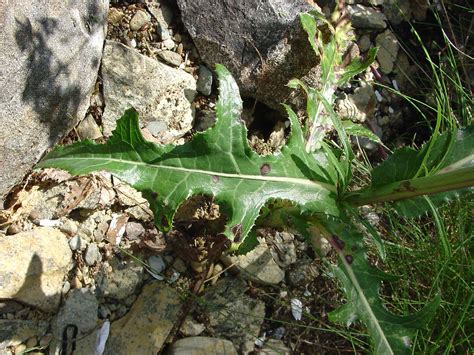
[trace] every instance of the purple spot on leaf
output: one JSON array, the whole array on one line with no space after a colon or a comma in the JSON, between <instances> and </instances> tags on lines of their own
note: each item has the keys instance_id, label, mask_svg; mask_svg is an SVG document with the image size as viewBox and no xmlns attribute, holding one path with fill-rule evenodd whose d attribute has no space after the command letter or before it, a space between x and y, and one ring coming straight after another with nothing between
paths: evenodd
<instances>
[{"instance_id":1,"label":"purple spot on leaf","mask_svg":"<svg viewBox=\"0 0 474 355\"><path fill-rule=\"evenodd\" d=\"M345 245L343 241L336 235L332 235L330 242L333 247L339 251L341 251L343 250Z\"/></svg>"},{"instance_id":2,"label":"purple spot on leaf","mask_svg":"<svg viewBox=\"0 0 474 355\"><path fill-rule=\"evenodd\" d=\"M260 169L260 172L262 176L268 175L270 173L271 169L270 165L265 163L265 164L262 165Z\"/></svg>"},{"instance_id":3,"label":"purple spot on leaf","mask_svg":"<svg viewBox=\"0 0 474 355\"><path fill-rule=\"evenodd\" d=\"M347 263L352 264L353 260L354 259L352 255L346 255L345 258L347 262Z\"/></svg>"},{"instance_id":4,"label":"purple spot on leaf","mask_svg":"<svg viewBox=\"0 0 474 355\"><path fill-rule=\"evenodd\" d=\"M220 179L219 176L215 175L212 176L212 181L215 183L217 183L219 180Z\"/></svg>"}]
</instances>

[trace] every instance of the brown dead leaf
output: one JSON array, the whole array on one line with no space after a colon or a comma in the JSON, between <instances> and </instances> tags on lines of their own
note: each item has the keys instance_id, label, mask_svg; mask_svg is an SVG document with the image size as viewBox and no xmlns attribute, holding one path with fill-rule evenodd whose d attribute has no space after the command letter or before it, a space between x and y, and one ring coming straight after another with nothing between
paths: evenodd
<instances>
[{"instance_id":1,"label":"brown dead leaf","mask_svg":"<svg viewBox=\"0 0 474 355\"><path fill-rule=\"evenodd\" d=\"M123 214L118 216L114 216L110 223L109 228L106 234L106 239L113 245L118 245L125 231L125 227L129 217L127 214Z\"/></svg>"}]
</instances>

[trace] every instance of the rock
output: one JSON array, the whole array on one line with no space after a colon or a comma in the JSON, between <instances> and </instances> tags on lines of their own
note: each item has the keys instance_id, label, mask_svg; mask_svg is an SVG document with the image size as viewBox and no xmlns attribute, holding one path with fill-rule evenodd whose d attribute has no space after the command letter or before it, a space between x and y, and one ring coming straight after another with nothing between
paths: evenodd
<instances>
[{"instance_id":1,"label":"rock","mask_svg":"<svg viewBox=\"0 0 474 355\"><path fill-rule=\"evenodd\" d=\"M355 89L353 94L346 95L344 94L343 98L336 100L336 110L341 118L345 118L357 122L364 122L367 117L372 117L375 111L377 101L376 100L375 93L373 87L365 83L364 85Z\"/></svg>"},{"instance_id":2,"label":"rock","mask_svg":"<svg viewBox=\"0 0 474 355\"><path fill-rule=\"evenodd\" d=\"M80 236L76 235L69 240L69 245L72 251L80 250L84 250L86 247L86 243Z\"/></svg>"},{"instance_id":3,"label":"rock","mask_svg":"<svg viewBox=\"0 0 474 355\"><path fill-rule=\"evenodd\" d=\"M166 268L166 264L162 256L160 255L155 255L148 258L148 263L153 273L159 274L163 272Z\"/></svg>"},{"instance_id":4,"label":"rock","mask_svg":"<svg viewBox=\"0 0 474 355\"><path fill-rule=\"evenodd\" d=\"M268 339L262 348L255 353L258 355L289 355L292 353L290 348L287 347L282 340L272 339Z\"/></svg>"},{"instance_id":5,"label":"rock","mask_svg":"<svg viewBox=\"0 0 474 355\"><path fill-rule=\"evenodd\" d=\"M213 338L207 337L187 337L189 338L184 338L177 341L172 345L169 351L169 355L187 355L210 354L216 354L237 355L238 353L235 348L232 342L224 339Z\"/></svg>"},{"instance_id":6,"label":"rock","mask_svg":"<svg viewBox=\"0 0 474 355\"><path fill-rule=\"evenodd\" d=\"M85 254L84 260L87 265L90 266L94 265L97 262L101 261L101 257L100 252L98 246L94 243L90 243L87 247Z\"/></svg>"},{"instance_id":7,"label":"rock","mask_svg":"<svg viewBox=\"0 0 474 355\"><path fill-rule=\"evenodd\" d=\"M359 50L362 52L365 52L371 48L372 44L369 36L367 35L362 35L358 41Z\"/></svg>"},{"instance_id":8,"label":"rock","mask_svg":"<svg viewBox=\"0 0 474 355\"><path fill-rule=\"evenodd\" d=\"M0 320L0 353L2 354L6 353L7 349L10 347L18 346L19 344L23 343L32 337L40 336L40 337L46 334L49 324L46 322L42 322L27 320Z\"/></svg>"},{"instance_id":9,"label":"rock","mask_svg":"<svg viewBox=\"0 0 474 355\"><path fill-rule=\"evenodd\" d=\"M106 286L104 290L104 296L107 297L119 300L124 300L134 293L141 283L143 275L143 266L137 266L134 262L130 262L123 265L116 265L113 270L108 276Z\"/></svg>"},{"instance_id":10,"label":"rock","mask_svg":"<svg viewBox=\"0 0 474 355\"><path fill-rule=\"evenodd\" d=\"M240 272L242 277L257 283L276 285L284 279L284 272L277 264L273 258L272 254L268 248L264 243L261 243L251 251L244 255L237 256L223 255L221 259L223 263L227 266L234 264L236 269Z\"/></svg>"},{"instance_id":11,"label":"rock","mask_svg":"<svg viewBox=\"0 0 474 355\"><path fill-rule=\"evenodd\" d=\"M162 48L167 50L171 50L175 48L176 45L173 39L169 38L162 42ZM177 56L173 56L172 54L168 54L163 57L164 60L169 63L178 62ZM160 55L159 52L158 55ZM181 58L180 61L182 61Z\"/></svg>"},{"instance_id":12,"label":"rock","mask_svg":"<svg viewBox=\"0 0 474 355\"><path fill-rule=\"evenodd\" d=\"M102 137L102 135L101 131L99 127L95 121L92 115L88 114L85 118L85 119L80 122L76 129L78 135L81 140L90 139L92 140L97 139Z\"/></svg>"},{"instance_id":13,"label":"rock","mask_svg":"<svg viewBox=\"0 0 474 355\"><path fill-rule=\"evenodd\" d=\"M145 232L145 229L141 223L135 222L128 222L125 230L127 239L130 240L136 240L140 238Z\"/></svg>"},{"instance_id":14,"label":"rock","mask_svg":"<svg viewBox=\"0 0 474 355\"><path fill-rule=\"evenodd\" d=\"M179 317L181 309L180 298L175 290L163 283L157 281L149 284L144 287L140 295L127 315L121 319L112 323L109 337L104 354L155 354L159 352L169 334Z\"/></svg>"},{"instance_id":15,"label":"rock","mask_svg":"<svg viewBox=\"0 0 474 355\"><path fill-rule=\"evenodd\" d=\"M213 75L211 71L205 66L200 64L199 69L199 76L197 82L197 91L204 95L209 96L211 93L212 89Z\"/></svg>"},{"instance_id":16,"label":"rock","mask_svg":"<svg viewBox=\"0 0 474 355\"><path fill-rule=\"evenodd\" d=\"M131 30L133 31L137 31L141 29L145 24L149 23L151 19L149 14L146 12L142 10L138 10L131 19L129 25Z\"/></svg>"},{"instance_id":17,"label":"rock","mask_svg":"<svg viewBox=\"0 0 474 355\"><path fill-rule=\"evenodd\" d=\"M0 286L0 298L11 298L38 307L47 312L52 312L59 306L63 281L69 270L72 255L65 235L54 228L36 228L31 231L18 233L12 236L4 236L0 238Z\"/></svg>"},{"instance_id":18,"label":"rock","mask_svg":"<svg viewBox=\"0 0 474 355\"><path fill-rule=\"evenodd\" d=\"M65 219L59 228L61 232L71 236L76 234L78 230L77 223L69 219Z\"/></svg>"},{"instance_id":19,"label":"rock","mask_svg":"<svg viewBox=\"0 0 474 355\"><path fill-rule=\"evenodd\" d=\"M272 243L270 250L274 260L275 260L279 267L285 268L297 261L296 249L294 242L294 237L291 233L285 232L276 232L274 236L271 237Z\"/></svg>"},{"instance_id":20,"label":"rock","mask_svg":"<svg viewBox=\"0 0 474 355\"><path fill-rule=\"evenodd\" d=\"M182 63L182 56L177 53L169 50L165 50L165 51L158 52L158 56L162 59L167 63L177 67Z\"/></svg>"},{"instance_id":21,"label":"rock","mask_svg":"<svg viewBox=\"0 0 474 355\"><path fill-rule=\"evenodd\" d=\"M399 25L403 21L409 21L411 16L412 9L409 2L414 2L417 0L385 0L383 7L383 11L387 18L389 22L393 25ZM414 4L415 11L423 10L423 6L427 10L427 2L422 0L423 1L417 1L421 4Z\"/></svg>"},{"instance_id":22,"label":"rock","mask_svg":"<svg viewBox=\"0 0 474 355\"><path fill-rule=\"evenodd\" d=\"M305 259L307 260L300 260L295 264L292 267L287 273L287 278L290 285L294 287L304 286L306 283L311 282L319 275L319 270L317 266L313 264L311 260Z\"/></svg>"},{"instance_id":23,"label":"rock","mask_svg":"<svg viewBox=\"0 0 474 355\"><path fill-rule=\"evenodd\" d=\"M181 11L182 19L203 61L208 68L214 68L217 63L225 65L237 80L242 96L256 98L267 105L276 109L281 109L281 103L289 97L291 91L286 85L291 78L302 78L318 65L319 61L310 46L305 32L301 29L298 14L314 8L303 0L242 0L237 2L233 0L210 1L206 0L177 0L178 5ZM264 57L264 64L260 61Z\"/></svg>"},{"instance_id":24,"label":"rock","mask_svg":"<svg viewBox=\"0 0 474 355\"><path fill-rule=\"evenodd\" d=\"M163 41L168 39L171 38L170 32L169 32L168 28L170 24L165 18L163 13L162 8L158 7L156 3L151 2L147 6L148 9L157 22L157 28L156 26L157 33L160 39Z\"/></svg>"},{"instance_id":25,"label":"rock","mask_svg":"<svg viewBox=\"0 0 474 355\"><path fill-rule=\"evenodd\" d=\"M377 60L380 66L381 71L387 74L391 73L394 68L394 64L397 57L399 47L397 38L389 29L376 37L376 44L379 48L377 55Z\"/></svg>"},{"instance_id":26,"label":"rock","mask_svg":"<svg viewBox=\"0 0 474 355\"><path fill-rule=\"evenodd\" d=\"M111 7L108 12L107 19L108 23L112 25L118 25L125 15L121 10L114 7Z\"/></svg>"},{"instance_id":27,"label":"rock","mask_svg":"<svg viewBox=\"0 0 474 355\"><path fill-rule=\"evenodd\" d=\"M161 135L167 130L167 126L165 122L161 121L151 121L153 122L149 122L146 127L151 134L156 137L160 136Z\"/></svg>"},{"instance_id":28,"label":"rock","mask_svg":"<svg viewBox=\"0 0 474 355\"><path fill-rule=\"evenodd\" d=\"M358 4L356 5L351 5L347 6L348 12L350 16L352 24L354 28L373 29L378 30L385 29L387 26L386 21L387 19L384 14L378 11L368 7Z\"/></svg>"},{"instance_id":29,"label":"rock","mask_svg":"<svg viewBox=\"0 0 474 355\"><path fill-rule=\"evenodd\" d=\"M167 135L171 138L180 137L192 127L193 115L191 104L196 94L196 83L194 78L189 74L181 70L172 68L162 63L142 55L136 51L116 42L107 41L105 46L102 67L102 72L104 83L104 93L106 106L103 117L104 135L109 136L115 127L117 119L121 117L126 109L133 107L140 113L140 118L143 125L153 121L164 121L168 127Z\"/></svg>"},{"instance_id":30,"label":"rock","mask_svg":"<svg viewBox=\"0 0 474 355\"><path fill-rule=\"evenodd\" d=\"M94 294L88 289L83 288L81 289L75 289L70 291L63 305L55 318L52 322L53 334L54 341L50 348L55 349L49 353L55 354L59 354L61 345L57 340L62 338L63 330L69 325L75 325L77 328L77 337L75 354L87 354L89 349L89 354L93 353L93 344L90 344L90 339L84 337L90 333L96 328L98 320L98 303Z\"/></svg>"},{"instance_id":31,"label":"rock","mask_svg":"<svg viewBox=\"0 0 474 355\"><path fill-rule=\"evenodd\" d=\"M0 133L0 208L2 207L4 195L14 186L39 159L48 148L54 145L84 117L89 105L89 100L97 78L105 33L106 16L108 0L79 0L66 6L62 0L32 2L28 0L19 0L14 2L1 2L0 7L0 85L2 89L0 93L2 127Z\"/></svg>"},{"instance_id":32,"label":"rock","mask_svg":"<svg viewBox=\"0 0 474 355\"><path fill-rule=\"evenodd\" d=\"M201 334L205 329L205 328L204 324L196 322L191 316L187 316L184 321L180 329L180 331L183 335L187 337L192 336L197 336Z\"/></svg>"},{"instance_id":33,"label":"rock","mask_svg":"<svg viewBox=\"0 0 474 355\"><path fill-rule=\"evenodd\" d=\"M234 278L223 278L216 283L214 287L208 290L204 295L204 311L208 318L210 331L216 336L225 338L231 340L240 347L249 341L253 344L258 335L265 316L265 305L262 301L251 298L244 294L246 287L245 283L241 280Z\"/></svg>"}]
</instances>

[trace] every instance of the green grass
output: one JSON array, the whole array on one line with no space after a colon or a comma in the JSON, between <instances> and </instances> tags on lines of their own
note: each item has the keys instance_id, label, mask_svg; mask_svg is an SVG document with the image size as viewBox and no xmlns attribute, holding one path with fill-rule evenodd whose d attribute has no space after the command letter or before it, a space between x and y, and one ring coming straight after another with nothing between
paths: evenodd
<instances>
[{"instance_id":1,"label":"green grass","mask_svg":"<svg viewBox=\"0 0 474 355\"><path fill-rule=\"evenodd\" d=\"M390 305L399 312L406 313L418 309L428 300L438 293L442 296L442 302L432 322L427 325L427 330L420 331L413 345L413 353L431 354L436 353L472 353L474 337L472 333L473 320L472 307L474 290L472 285L473 273L472 256L471 252L474 245L474 199L466 199L454 202L438 210L436 218L429 216L418 219L402 219L389 209L384 210L387 242L386 245L388 257L385 261L385 269L401 277L400 281L387 287L390 295ZM447 252L444 240L449 244L451 252Z\"/></svg>"}]
</instances>

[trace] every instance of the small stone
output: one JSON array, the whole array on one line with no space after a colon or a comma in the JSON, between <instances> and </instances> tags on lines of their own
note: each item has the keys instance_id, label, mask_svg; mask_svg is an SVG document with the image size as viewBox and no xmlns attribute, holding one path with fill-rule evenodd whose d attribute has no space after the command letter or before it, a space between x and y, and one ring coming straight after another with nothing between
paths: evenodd
<instances>
[{"instance_id":1,"label":"small stone","mask_svg":"<svg viewBox=\"0 0 474 355\"><path fill-rule=\"evenodd\" d=\"M69 240L69 246L72 251L84 250L86 246L86 244L84 240L78 235L76 235Z\"/></svg>"},{"instance_id":2,"label":"small stone","mask_svg":"<svg viewBox=\"0 0 474 355\"><path fill-rule=\"evenodd\" d=\"M143 266L137 266L134 262L130 262L124 265L120 264L114 267L114 269L108 276L106 286L103 292L105 297L111 298L119 300L124 300L134 293L141 283L143 274Z\"/></svg>"},{"instance_id":3,"label":"small stone","mask_svg":"<svg viewBox=\"0 0 474 355\"><path fill-rule=\"evenodd\" d=\"M97 139L102 137L102 133L99 127L91 114L88 114L79 124L76 129L78 135L81 140L90 139L92 140Z\"/></svg>"},{"instance_id":4,"label":"small stone","mask_svg":"<svg viewBox=\"0 0 474 355\"><path fill-rule=\"evenodd\" d=\"M79 277L77 277L77 276L73 278L71 282L71 287L75 288L73 289L78 289L82 288L82 283Z\"/></svg>"},{"instance_id":5,"label":"small stone","mask_svg":"<svg viewBox=\"0 0 474 355\"><path fill-rule=\"evenodd\" d=\"M141 223L135 222L128 222L126 226L125 233L126 231L126 238L129 240L136 240L140 238L145 232L145 229Z\"/></svg>"},{"instance_id":6,"label":"small stone","mask_svg":"<svg viewBox=\"0 0 474 355\"><path fill-rule=\"evenodd\" d=\"M282 340L272 339L268 339L262 348L255 353L258 355L289 355L292 353L290 349L286 346Z\"/></svg>"},{"instance_id":7,"label":"small stone","mask_svg":"<svg viewBox=\"0 0 474 355\"><path fill-rule=\"evenodd\" d=\"M370 49L372 44L369 36L367 35L362 35L358 41L358 45L361 52L365 52Z\"/></svg>"},{"instance_id":8,"label":"small stone","mask_svg":"<svg viewBox=\"0 0 474 355\"><path fill-rule=\"evenodd\" d=\"M15 354L20 354L24 353L24 352L27 348L28 347L24 344L19 344L19 345L15 347Z\"/></svg>"},{"instance_id":9,"label":"small stone","mask_svg":"<svg viewBox=\"0 0 474 355\"><path fill-rule=\"evenodd\" d=\"M203 94L204 95L208 96L211 94L213 78L212 72L205 66L200 64L199 69L199 76L197 82L197 91Z\"/></svg>"},{"instance_id":10,"label":"small stone","mask_svg":"<svg viewBox=\"0 0 474 355\"><path fill-rule=\"evenodd\" d=\"M380 29L385 29L387 25L385 15L371 8L362 5L359 4L355 5L348 5L348 12L351 18L352 24L354 28Z\"/></svg>"},{"instance_id":11,"label":"small stone","mask_svg":"<svg viewBox=\"0 0 474 355\"><path fill-rule=\"evenodd\" d=\"M156 256L152 256L149 258L148 259L148 263L153 273L159 274L163 272L166 268L166 264L162 256L160 255Z\"/></svg>"},{"instance_id":12,"label":"small stone","mask_svg":"<svg viewBox=\"0 0 474 355\"><path fill-rule=\"evenodd\" d=\"M376 37L376 43L379 48L377 55L377 60L380 66L381 71L387 74L391 73L394 68L395 59L396 60L399 48L398 41L395 35L391 31L387 30Z\"/></svg>"},{"instance_id":13,"label":"small stone","mask_svg":"<svg viewBox=\"0 0 474 355\"><path fill-rule=\"evenodd\" d=\"M163 121L150 121L146 126L146 127L150 133L151 134L156 137L160 136L160 134L162 134L168 129L167 124Z\"/></svg>"},{"instance_id":14,"label":"small stone","mask_svg":"<svg viewBox=\"0 0 474 355\"><path fill-rule=\"evenodd\" d=\"M179 66L182 62L182 57L177 53L172 51L166 50L164 51L158 52L158 56L166 62L174 66L179 67Z\"/></svg>"},{"instance_id":15,"label":"small stone","mask_svg":"<svg viewBox=\"0 0 474 355\"><path fill-rule=\"evenodd\" d=\"M165 49L170 50L174 49L176 44L175 43L171 38L167 39L162 42L162 48Z\"/></svg>"},{"instance_id":16,"label":"small stone","mask_svg":"<svg viewBox=\"0 0 474 355\"><path fill-rule=\"evenodd\" d=\"M201 334L205 329L205 326L201 323L195 321L191 316L187 316L184 321L180 329L180 331L183 335L187 337L192 336L197 336Z\"/></svg>"},{"instance_id":17,"label":"small stone","mask_svg":"<svg viewBox=\"0 0 474 355\"><path fill-rule=\"evenodd\" d=\"M101 260L101 257L100 252L98 246L94 243L90 243L87 247L85 255L85 262L88 266L92 266L93 265Z\"/></svg>"},{"instance_id":18,"label":"small stone","mask_svg":"<svg viewBox=\"0 0 474 355\"><path fill-rule=\"evenodd\" d=\"M31 348L36 347L36 346L38 342L37 343L37 339L36 337L33 337L29 338L26 342L26 346L27 348Z\"/></svg>"},{"instance_id":19,"label":"small stone","mask_svg":"<svg viewBox=\"0 0 474 355\"><path fill-rule=\"evenodd\" d=\"M119 23L122 19L124 17L124 13L116 8L112 7L110 7L108 13L107 20L109 24L115 25Z\"/></svg>"},{"instance_id":20,"label":"small stone","mask_svg":"<svg viewBox=\"0 0 474 355\"><path fill-rule=\"evenodd\" d=\"M59 226L60 231L71 236L77 233L78 229L77 224L73 221L69 219L67 219L63 221L63 223Z\"/></svg>"},{"instance_id":21,"label":"small stone","mask_svg":"<svg viewBox=\"0 0 474 355\"><path fill-rule=\"evenodd\" d=\"M146 24L151 21L150 15L146 12L142 10L138 10L132 18L129 23L131 31L137 31L139 30Z\"/></svg>"},{"instance_id":22,"label":"small stone","mask_svg":"<svg viewBox=\"0 0 474 355\"><path fill-rule=\"evenodd\" d=\"M63 285L62 290L61 288L61 293L64 295L68 293L71 288L71 286L70 282L66 280Z\"/></svg>"},{"instance_id":23,"label":"small stone","mask_svg":"<svg viewBox=\"0 0 474 355\"><path fill-rule=\"evenodd\" d=\"M47 347L51 342L53 338L53 335L51 334L46 334L40 339L39 346L43 348Z\"/></svg>"},{"instance_id":24,"label":"small stone","mask_svg":"<svg viewBox=\"0 0 474 355\"><path fill-rule=\"evenodd\" d=\"M111 310L105 304L101 304L99 307L98 313L100 318L103 319L109 319L111 316Z\"/></svg>"}]
</instances>

